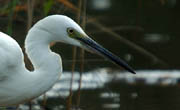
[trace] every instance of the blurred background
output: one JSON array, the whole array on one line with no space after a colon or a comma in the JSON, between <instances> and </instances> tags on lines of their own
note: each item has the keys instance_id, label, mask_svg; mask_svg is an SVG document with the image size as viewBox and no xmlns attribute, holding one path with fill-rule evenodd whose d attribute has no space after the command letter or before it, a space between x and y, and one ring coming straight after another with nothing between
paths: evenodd
<instances>
[{"instance_id":1,"label":"blurred background","mask_svg":"<svg viewBox=\"0 0 180 110\"><path fill-rule=\"evenodd\" d=\"M19 43L24 51L24 40L29 29L34 24L39 20L49 15L58 14L62 14L70 17L80 24L89 36L124 60L136 70L136 75L131 74L99 56L93 54L72 46L64 44L52 44L52 50L60 54L63 60L63 64L64 72L59 81L52 89L45 94L29 103L20 105L18 109L27 110L39 110L43 109L48 110L102 110L180 110L180 88L179 84L180 82L179 59L180 53L179 49L180 33L179 27L180 23L180 1L176 0L0 0L0 30L5 33L11 36ZM33 68L25 55L26 66L31 70Z\"/></svg>"}]
</instances>

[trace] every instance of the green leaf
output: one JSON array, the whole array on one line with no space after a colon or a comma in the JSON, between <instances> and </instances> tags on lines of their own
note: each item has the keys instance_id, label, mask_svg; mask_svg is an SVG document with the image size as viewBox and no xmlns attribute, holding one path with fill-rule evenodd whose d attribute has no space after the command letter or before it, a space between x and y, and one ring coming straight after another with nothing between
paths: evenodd
<instances>
[{"instance_id":1,"label":"green leaf","mask_svg":"<svg viewBox=\"0 0 180 110\"><path fill-rule=\"evenodd\" d=\"M9 3L9 7L10 9L8 17L8 22L9 20L7 28L7 33L10 35L12 35L12 29L13 31L12 26L13 18L14 10L16 6L19 1L20 0L13 0L13 1Z\"/></svg>"},{"instance_id":2,"label":"green leaf","mask_svg":"<svg viewBox=\"0 0 180 110\"><path fill-rule=\"evenodd\" d=\"M43 7L44 5L44 15L46 16L48 14L52 7L54 2L54 0L47 0L45 1Z\"/></svg>"}]
</instances>

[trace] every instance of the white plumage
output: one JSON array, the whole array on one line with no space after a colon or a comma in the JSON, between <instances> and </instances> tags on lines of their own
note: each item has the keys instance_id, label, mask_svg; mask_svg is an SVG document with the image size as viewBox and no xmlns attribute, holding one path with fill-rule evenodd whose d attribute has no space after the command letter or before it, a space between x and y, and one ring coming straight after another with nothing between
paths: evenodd
<instances>
[{"instance_id":1,"label":"white plumage","mask_svg":"<svg viewBox=\"0 0 180 110\"><path fill-rule=\"evenodd\" d=\"M24 57L21 49L17 42L12 38L4 33L0 32L0 106L6 106L19 104L37 97L39 96L51 88L56 82L59 78L62 72L62 66L61 57L55 53L50 50L49 45L52 42L61 42L85 48L86 49L90 49L94 51L99 52L99 54L105 54L102 56L108 57L109 59L114 61L118 60L116 56L114 60L114 55L108 51L101 50L102 47L98 47L99 45L89 38L81 28L78 24L77 24L71 19L65 16L61 15L52 15L41 20L34 25L27 34L25 42L25 46L26 52L34 67L34 71L30 71L25 68ZM120 61L115 62L118 64ZM68 30L70 27L70 31ZM125 63L121 64L121 66ZM128 65L124 66L125 67ZM128 70L131 71L133 70Z\"/></svg>"}]
</instances>

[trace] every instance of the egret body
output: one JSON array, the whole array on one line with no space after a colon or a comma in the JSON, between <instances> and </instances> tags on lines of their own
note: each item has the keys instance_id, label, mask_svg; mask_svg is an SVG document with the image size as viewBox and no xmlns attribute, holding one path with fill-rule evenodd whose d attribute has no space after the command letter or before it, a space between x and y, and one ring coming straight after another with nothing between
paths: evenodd
<instances>
[{"instance_id":1,"label":"egret body","mask_svg":"<svg viewBox=\"0 0 180 110\"><path fill-rule=\"evenodd\" d=\"M26 37L25 42L25 46L26 52L34 67L34 71L30 71L25 68L24 56L20 47L16 41L12 38L4 33L0 32L0 91L0 106L4 106L15 105L28 101L39 96L49 90L58 80L62 72L62 66L61 57L57 54L51 51L49 45L52 42L61 42L81 47L87 50L93 51L105 57L119 65L122 66L130 72L135 73L128 65L116 56L111 53L98 44L89 37L87 35L81 28L78 24L77 24L70 18L63 15L53 15L45 18L37 22L29 31Z\"/></svg>"}]
</instances>

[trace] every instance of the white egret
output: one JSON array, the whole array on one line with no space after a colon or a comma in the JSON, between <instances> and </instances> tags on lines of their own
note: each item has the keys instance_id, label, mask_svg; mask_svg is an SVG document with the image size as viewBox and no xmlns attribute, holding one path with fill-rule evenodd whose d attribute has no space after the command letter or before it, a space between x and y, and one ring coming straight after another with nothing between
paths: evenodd
<instances>
[{"instance_id":1,"label":"white egret","mask_svg":"<svg viewBox=\"0 0 180 110\"><path fill-rule=\"evenodd\" d=\"M25 42L25 46L26 52L34 67L34 71L30 71L25 68L24 57L21 49L17 42L12 38L4 33L0 32L0 87L0 106L4 106L15 105L28 101L39 96L49 90L56 82L59 78L62 72L62 66L61 57L55 53L50 50L49 45L52 42L61 42L81 47L88 50L93 51L109 59L119 65L123 67L132 73L135 73L129 66L116 56L111 53L98 44L90 38L87 35L81 28L78 24L77 24L70 18L63 15L53 15L45 18L36 23L29 31L26 37Z\"/></svg>"}]
</instances>

